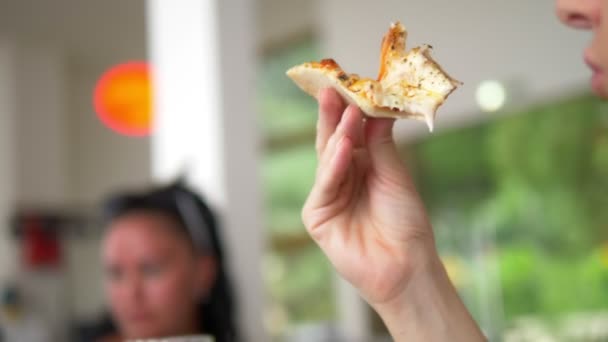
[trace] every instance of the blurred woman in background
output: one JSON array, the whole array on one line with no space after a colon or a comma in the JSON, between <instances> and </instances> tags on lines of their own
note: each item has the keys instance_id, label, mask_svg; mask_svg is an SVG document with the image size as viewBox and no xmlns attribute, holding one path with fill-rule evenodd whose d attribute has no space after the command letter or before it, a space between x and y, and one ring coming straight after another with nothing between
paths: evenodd
<instances>
[{"instance_id":1,"label":"blurred woman in background","mask_svg":"<svg viewBox=\"0 0 608 342\"><path fill-rule=\"evenodd\" d=\"M105 290L111 315L96 335L96 341L117 341L126 339L209 334L218 342L236 341L238 337L234 315L234 304L215 218L210 210L200 197L180 184L175 185L140 193L129 193L112 197L104 204L104 216L106 229L102 245L102 260L105 273Z\"/></svg>"}]
</instances>

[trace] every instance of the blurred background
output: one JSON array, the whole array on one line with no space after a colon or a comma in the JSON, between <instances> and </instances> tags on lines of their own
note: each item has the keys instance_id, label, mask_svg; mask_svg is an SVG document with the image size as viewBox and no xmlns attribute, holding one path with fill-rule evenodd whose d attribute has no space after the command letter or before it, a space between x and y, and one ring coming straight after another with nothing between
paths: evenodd
<instances>
[{"instance_id":1,"label":"blurred background","mask_svg":"<svg viewBox=\"0 0 608 342\"><path fill-rule=\"evenodd\" d=\"M16 328L47 341L67 341L105 309L99 253L101 228L97 221L99 200L112 191L172 180L183 174L221 213L240 305L240 321L249 341L373 341L386 339L385 327L349 287L339 280L300 222L300 209L312 183L316 164L314 150L316 104L285 77L285 70L298 63L332 56L348 71L374 77L377 71L380 39L392 21L401 20L409 30L409 47L428 42L435 47L434 56L451 75L465 83L438 112L435 133L429 134L422 122L401 120L395 129L403 159L407 162L431 214L443 260L466 304L492 341L608 341L608 113L608 105L590 95L582 54L590 35L562 27L554 16L553 1L411 0L396 1L198 0L104 0L0 0L0 282L3 329ZM28 315L11 315L17 306Z\"/></svg>"}]
</instances>

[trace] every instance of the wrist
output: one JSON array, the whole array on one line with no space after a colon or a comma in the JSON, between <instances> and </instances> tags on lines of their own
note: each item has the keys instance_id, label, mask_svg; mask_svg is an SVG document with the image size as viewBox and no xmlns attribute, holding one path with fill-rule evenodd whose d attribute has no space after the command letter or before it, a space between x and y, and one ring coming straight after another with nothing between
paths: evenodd
<instances>
[{"instance_id":1,"label":"wrist","mask_svg":"<svg viewBox=\"0 0 608 342\"><path fill-rule=\"evenodd\" d=\"M450 281L446 271L438 255L434 253L426 258L413 273L402 291L393 299L373 306L382 318L396 342L417 340L432 341L485 341L484 337L464 305Z\"/></svg>"}]
</instances>

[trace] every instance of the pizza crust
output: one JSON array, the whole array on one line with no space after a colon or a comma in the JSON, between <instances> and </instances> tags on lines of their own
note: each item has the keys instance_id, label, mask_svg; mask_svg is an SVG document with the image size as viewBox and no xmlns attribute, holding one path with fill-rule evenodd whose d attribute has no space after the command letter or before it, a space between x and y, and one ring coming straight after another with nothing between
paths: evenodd
<instances>
[{"instance_id":1,"label":"pizza crust","mask_svg":"<svg viewBox=\"0 0 608 342\"><path fill-rule=\"evenodd\" d=\"M400 113L388 108L382 108L377 106L368 99L362 96L348 88L349 81L339 77L346 74L341 69L333 60L323 60L326 62L333 63L337 67L325 68L313 67L308 63L296 66L288 70L287 75L296 82L301 89L310 95L318 99L319 94L322 89L329 88L333 88L340 93L347 104L353 104L357 106L367 115L374 117L384 117L393 118ZM402 115L410 115L403 112ZM375 82L373 80L368 81Z\"/></svg>"}]
</instances>

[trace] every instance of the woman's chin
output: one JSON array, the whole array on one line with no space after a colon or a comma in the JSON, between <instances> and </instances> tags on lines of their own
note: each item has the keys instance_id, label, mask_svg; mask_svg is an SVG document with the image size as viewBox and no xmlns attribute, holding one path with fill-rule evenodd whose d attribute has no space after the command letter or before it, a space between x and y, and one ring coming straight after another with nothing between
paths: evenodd
<instances>
[{"instance_id":1,"label":"woman's chin","mask_svg":"<svg viewBox=\"0 0 608 342\"><path fill-rule=\"evenodd\" d=\"M600 97L606 99L608 99L608 81L605 73L597 73L597 72L592 76L591 83L591 87L594 93Z\"/></svg>"}]
</instances>

